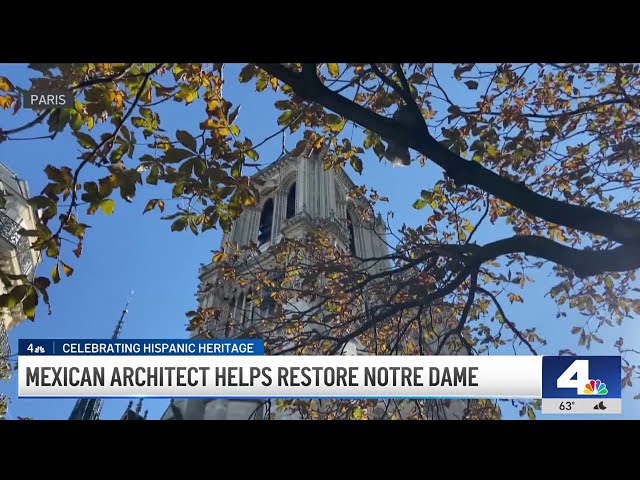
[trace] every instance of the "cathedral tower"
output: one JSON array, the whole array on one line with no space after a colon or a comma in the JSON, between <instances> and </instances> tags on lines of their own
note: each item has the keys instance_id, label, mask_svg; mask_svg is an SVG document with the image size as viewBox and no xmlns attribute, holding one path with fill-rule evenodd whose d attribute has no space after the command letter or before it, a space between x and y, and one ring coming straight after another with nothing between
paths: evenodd
<instances>
[{"instance_id":1,"label":"cathedral tower","mask_svg":"<svg viewBox=\"0 0 640 480\"><path fill-rule=\"evenodd\" d=\"M349 197L349 192L356 186L342 169L324 169L322 152L297 157L286 155L252 177L254 184L259 185L260 203L254 207L245 209L227 234L223 235L221 250L225 250L230 243L241 247L252 243L258 246L260 257L266 258L268 249L286 238L300 238L316 228L320 228L331 235L336 244L359 257L382 257L388 253L384 238L385 228L381 217L363 220L357 209L371 209L367 203ZM217 320L207 327L214 338L234 337L234 326L251 324L259 314L250 300L252 287L250 283L242 287L220 281L220 274L214 263L201 268L198 300L201 308L213 308L221 310ZM162 419L260 419L265 417L264 402L243 400L176 399L172 401ZM344 354L357 354L357 342L352 342L346 348ZM371 266L373 272L387 267L383 261ZM264 301L260 308L268 308Z\"/></svg>"}]
</instances>

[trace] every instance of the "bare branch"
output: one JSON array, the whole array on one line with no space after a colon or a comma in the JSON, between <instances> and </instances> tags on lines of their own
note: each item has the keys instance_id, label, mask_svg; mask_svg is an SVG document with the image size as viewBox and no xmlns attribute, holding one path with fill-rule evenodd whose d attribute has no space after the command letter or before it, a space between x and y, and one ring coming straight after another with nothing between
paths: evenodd
<instances>
[{"instance_id":1,"label":"bare branch","mask_svg":"<svg viewBox=\"0 0 640 480\"><path fill-rule=\"evenodd\" d=\"M523 335L515 325L515 324L508 319L502 307L498 301L495 295L489 291L479 286L478 291L490 297L495 305L504 321L514 333L528 348L534 355L538 355L537 351L533 348L531 344Z\"/></svg>"}]
</instances>

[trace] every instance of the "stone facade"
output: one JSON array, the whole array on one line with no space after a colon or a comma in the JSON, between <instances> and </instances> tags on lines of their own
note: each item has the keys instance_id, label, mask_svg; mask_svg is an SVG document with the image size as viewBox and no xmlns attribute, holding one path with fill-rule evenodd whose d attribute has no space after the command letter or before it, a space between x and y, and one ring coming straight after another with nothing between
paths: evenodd
<instances>
[{"instance_id":1,"label":"stone facade","mask_svg":"<svg viewBox=\"0 0 640 480\"><path fill-rule=\"evenodd\" d=\"M35 268L40 259L39 254L30 248L29 238L20 234L20 229L31 230L35 229L36 214L27 202L30 195L27 184L24 180L20 180L15 173L0 163L0 189L3 197L6 201L4 208L0 209L0 267L3 273L14 275L25 275L31 279L35 272ZM10 355L7 332L25 319L24 313L19 305L11 309L3 309L0 313L0 368L2 368L2 358ZM5 294L7 290L4 284L0 281L0 294Z\"/></svg>"}]
</instances>

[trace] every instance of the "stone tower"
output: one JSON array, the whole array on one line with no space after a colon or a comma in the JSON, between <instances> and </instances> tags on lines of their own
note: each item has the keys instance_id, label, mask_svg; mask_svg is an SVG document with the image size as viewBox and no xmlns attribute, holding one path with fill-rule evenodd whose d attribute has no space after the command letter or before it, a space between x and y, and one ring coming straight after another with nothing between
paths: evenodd
<instances>
[{"instance_id":1,"label":"stone tower","mask_svg":"<svg viewBox=\"0 0 640 480\"><path fill-rule=\"evenodd\" d=\"M384 239L385 227L381 216L365 223L357 213L356 208L371 208L368 204L349 197L348 193L356 186L342 169L325 169L323 165L323 152L314 154L305 153L298 157L286 155L252 177L252 181L259 185L260 204L252 208L245 209L228 234L223 235L221 251L230 243L241 246L254 242L264 257L269 248L287 238L299 238L313 229L320 227L331 235L337 244L363 258L381 257L387 254L387 247ZM201 308L215 308L222 311L215 323L209 326L209 331L217 338L232 337L237 331L234 326L245 325L255 319L254 305L248 299L251 293L251 284L241 288L220 282L215 263L202 268L200 274L201 285L198 294L198 300ZM174 399L161 419L262 419L265 413L262 401L236 400ZM358 354L356 341L345 347L343 354L351 355ZM383 261L371 266L373 272L387 267Z\"/></svg>"},{"instance_id":2,"label":"stone tower","mask_svg":"<svg viewBox=\"0 0 640 480\"><path fill-rule=\"evenodd\" d=\"M232 227L231 231L223 236L220 250L227 250L229 245L238 246L257 245L260 252L242 267L248 269L257 266L269 268L269 249L286 239L300 238L319 227L330 236L338 247L360 259L384 258L389 252L385 236L386 228L382 217L373 214L369 203L349 195L356 186L342 169L324 169L322 152L314 154L303 154L298 157L284 156L252 177L252 182L259 186L260 204L244 210ZM201 268L198 298L200 308L220 310L220 314L204 328L212 338L241 338L248 328L273 315L266 296L257 308L252 301L252 282L241 287L235 283L223 280L217 263L213 263ZM189 420L262 419L269 415L278 419L298 419L297 414L273 411L264 400L212 399L173 399L163 415L162 420ZM435 399L422 401L422 407L439 412L423 416L419 418L463 418L467 401L444 401ZM392 400L381 400L374 409L370 418L390 418L395 411L396 417L404 418L417 402L401 404ZM390 267L387 260L360 264L372 275ZM366 354L357 340L353 340L341 351L344 356ZM446 347L441 354L465 354ZM304 311L310 304L292 305L295 310ZM412 275L410 270L403 275Z\"/></svg>"}]
</instances>

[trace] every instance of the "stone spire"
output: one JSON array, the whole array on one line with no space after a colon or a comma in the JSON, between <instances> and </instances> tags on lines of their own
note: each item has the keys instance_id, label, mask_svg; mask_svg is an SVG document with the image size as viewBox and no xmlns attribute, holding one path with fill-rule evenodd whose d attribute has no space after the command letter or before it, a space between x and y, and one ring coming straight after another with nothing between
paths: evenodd
<instances>
[{"instance_id":1,"label":"stone spire","mask_svg":"<svg viewBox=\"0 0 640 480\"><path fill-rule=\"evenodd\" d=\"M83 399L78 399L70 415L69 420L99 420L101 412L103 401L102 399L88 398L81 398ZM123 327L125 317L128 312L128 306L134 292L132 290L129 296L122 311L113 333L111 339L115 341L119 337Z\"/></svg>"}]
</instances>

